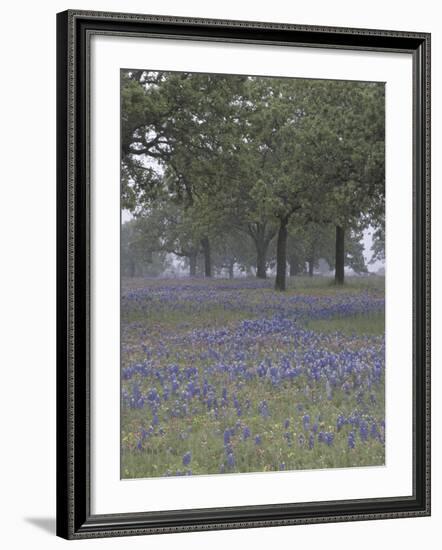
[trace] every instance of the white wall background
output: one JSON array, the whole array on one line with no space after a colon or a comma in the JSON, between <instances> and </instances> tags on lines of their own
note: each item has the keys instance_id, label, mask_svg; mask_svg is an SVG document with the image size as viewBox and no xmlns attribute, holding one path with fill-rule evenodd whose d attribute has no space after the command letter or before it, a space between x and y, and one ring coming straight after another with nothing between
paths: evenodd
<instances>
[{"instance_id":1,"label":"white wall background","mask_svg":"<svg viewBox=\"0 0 442 550\"><path fill-rule=\"evenodd\" d=\"M77 1L73 3L61 1L26 2L10 2L2 6L1 44L2 82L0 88L0 119L2 160L0 233L2 258L0 312L1 316L0 471L0 544L7 549L23 548L50 549L72 544L90 548L141 548L150 545L158 549L183 548L201 549L251 546L258 549L294 547L315 548L366 549L395 547L402 550L414 549L423 543L428 549L439 548L442 531L442 376L440 370L442 355L441 339L442 327L442 211L441 207L442 133L442 17L436 0L389 2L382 0L359 2L352 0L313 0L295 3L284 0L226 0L211 3L200 0L162 0L161 5L138 0ZM55 176L55 13L68 8L136 12L323 25L390 29L432 32L433 51L433 343L433 516L427 518L170 535L87 541L71 543L55 538Z\"/></svg>"}]
</instances>

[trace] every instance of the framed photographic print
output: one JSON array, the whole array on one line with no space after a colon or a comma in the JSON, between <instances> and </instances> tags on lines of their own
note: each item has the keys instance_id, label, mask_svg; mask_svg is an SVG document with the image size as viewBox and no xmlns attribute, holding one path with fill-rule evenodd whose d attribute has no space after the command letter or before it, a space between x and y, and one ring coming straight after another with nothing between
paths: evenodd
<instances>
[{"instance_id":1,"label":"framed photographic print","mask_svg":"<svg viewBox=\"0 0 442 550\"><path fill-rule=\"evenodd\" d=\"M420 516L430 514L430 201L430 37L427 33L321 27L66 10L57 17L58 334L57 371L57 534L67 539Z\"/></svg>"}]
</instances>

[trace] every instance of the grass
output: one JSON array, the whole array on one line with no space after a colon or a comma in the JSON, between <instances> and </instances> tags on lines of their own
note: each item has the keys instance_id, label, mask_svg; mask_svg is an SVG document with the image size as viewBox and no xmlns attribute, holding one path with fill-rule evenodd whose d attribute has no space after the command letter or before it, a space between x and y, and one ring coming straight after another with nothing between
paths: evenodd
<instances>
[{"instance_id":1,"label":"grass","mask_svg":"<svg viewBox=\"0 0 442 550\"><path fill-rule=\"evenodd\" d=\"M365 315L356 315L345 318L324 319L312 320L305 323L306 328L323 333L330 333L339 332L346 335L371 335L382 336L385 332L385 317L383 312L378 312Z\"/></svg>"},{"instance_id":2,"label":"grass","mask_svg":"<svg viewBox=\"0 0 442 550\"><path fill-rule=\"evenodd\" d=\"M310 277L305 275L301 276L291 277L287 279L287 284L288 290L297 292L312 291L328 294L347 293L366 291L384 294L385 278L382 276L372 275L360 277L358 276L347 276L343 285L336 285L333 277L319 276Z\"/></svg>"},{"instance_id":3,"label":"grass","mask_svg":"<svg viewBox=\"0 0 442 550\"><path fill-rule=\"evenodd\" d=\"M141 323L148 329L152 331L159 332L166 330L184 331L205 328L209 326L214 329L219 328L228 324L237 322L244 318L244 313L233 310L227 310L219 306L213 305L208 307L194 315L194 309L190 303L188 306L183 308L179 311L153 310L147 314L145 311L138 311L126 316L124 320L131 323Z\"/></svg>"},{"instance_id":4,"label":"grass","mask_svg":"<svg viewBox=\"0 0 442 550\"><path fill-rule=\"evenodd\" d=\"M141 425L146 429L149 425L143 412L137 411L131 416L131 422L125 426L123 438L122 477L130 478L163 476L168 473L184 472L182 460L185 453L190 451L192 456L190 467L193 475L215 473L270 471L380 465L384 464L384 446L374 439L370 439L364 444L359 443L355 449L348 449L348 438L353 427L344 425L339 434L335 433L337 419L340 414L349 414L356 406L356 400L339 391L331 402L320 398L318 390L316 397L305 396L301 388L294 388L289 384L275 392L273 387L263 389L261 384L251 384L237 395L240 401L246 398L255 403L265 400L269 403L270 413L268 419L256 414L246 414L239 420L233 410L217 418L212 412L199 409L189 418L178 418L171 420L163 435L151 437L149 444L140 451L134 450ZM312 432L304 428L302 419L307 413L312 420L311 424L320 419L317 423L317 433L334 433L335 439L332 447L319 442L316 434L313 448L309 448L309 438ZM230 443L235 459L234 469L228 467L223 436L225 430L234 427L235 432L230 438ZM384 406L382 386L376 393L378 403L370 414L382 418ZM243 434L245 425L250 429L251 436L244 440ZM260 435L261 441L258 446L255 442L256 435ZM287 429L284 424L287 419L289 423Z\"/></svg>"}]
</instances>

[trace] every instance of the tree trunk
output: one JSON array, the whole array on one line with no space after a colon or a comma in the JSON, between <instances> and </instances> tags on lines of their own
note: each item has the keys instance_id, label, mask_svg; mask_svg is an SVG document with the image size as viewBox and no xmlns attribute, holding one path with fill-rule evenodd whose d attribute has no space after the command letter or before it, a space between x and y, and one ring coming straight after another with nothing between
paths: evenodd
<instances>
[{"instance_id":1,"label":"tree trunk","mask_svg":"<svg viewBox=\"0 0 442 550\"><path fill-rule=\"evenodd\" d=\"M204 261L205 277L212 277L211 254L211 252L209 238L206 236L202 238L201 243L203 251Z\"/></svg>"},{"instance_id":2,"label":"tree trunk","mask_svg":"<svg viewBox=\"0 0 442 550\"><path fill-rule=\"evenodd\" d=\"M194 253L189 255L189 275L190 277L194 277L196 276L197 258L197 253Z\"/></svg>"},{"instance_id":3,"label":"tree trunk","mask_svg":"<svg viewBox=\"0 0 442 550\"><path fill-rule=\"evenodd\" d=\"M233 279L234 277L234 263L232 260L229 264L229 279Z\"/></svg>"},{"instance_id":4,"label":"tree trunk","mask_svg":"<svg viewBox=\"0 0 442 550\"><path fill-rule=\"evenodd\" d=\"M336 226L336 241L335 264L335 285L344 285L344 274L345 252L344 240L345 238L345 229L340 226Z\"/></svg>"},{"instance_id":5,"label":"tree trunk","mask_svg":"<svg viewBox=\"0 0 442 550\"><path fill-rule=\"evenodd\" d=\"M309 277L313 277L314 271L314 261L311 257L308 261L308 271Z\"/></svg>"},{"instance_id":6,"label":"tree trunk","mask_svg":"<svg viewBox=\"0 0 442 550\"><path fill-rule=\"evenodd\" d=\"M282 291L286 291L286 281L287 247L287 233L288 217L280 218L280 225L277 238L276 265L277 270L276 273L275 286L275 290Z\"/></svg>"},{"instance_id":7,"label":"tree trunk","mask_svg":"<svg viewBox=\"0 0 442 550\"><path fill-rule=\"evenodd\" d=\"M257 275L256 273L257 278L266 279L266 261L267 247L265 242L259 242L256 244L257 252Z\"/></svg>"},{"instance_id":8,"label":"tree trunk","mask_svg":"<svg viewBox=\"0 0 442 550\"><path fill-rule=\"evenodd\" d=\"M273 230L268 231L265 223L257 223L249 225L249 234L253 240L256 248L257 257L256 264L256 277L263 279L267 278L266 271L266 264L267 252L270 242L275 234Z\"/></svg>"}]
</instances>

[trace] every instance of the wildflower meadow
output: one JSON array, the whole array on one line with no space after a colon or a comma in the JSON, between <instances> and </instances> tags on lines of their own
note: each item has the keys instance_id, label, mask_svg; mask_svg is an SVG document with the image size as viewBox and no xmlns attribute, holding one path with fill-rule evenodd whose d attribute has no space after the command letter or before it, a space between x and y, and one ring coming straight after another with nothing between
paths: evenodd
<instances>
[{"instance_id":1,"label":"wildflower meadow","mask_svg":"<svg viewBox=\"0 0 442 550\"><path fill-rule=\"evenodd\" d=\"M338 289L326 278L301 278L285 293L275 292L269 280L247 279L125 279L122 292L121 394L122 404L121 431L122 457L121 474L123 478L252 472L383 465L385 458L385 410L384 303L383 278L350 278L344 287Z\"/></svg>"}]
</instances>

